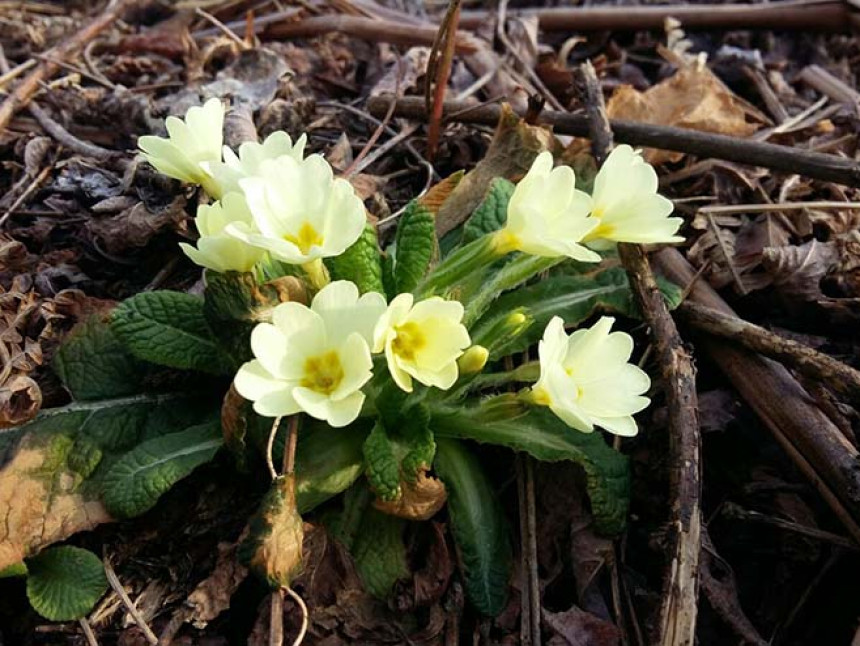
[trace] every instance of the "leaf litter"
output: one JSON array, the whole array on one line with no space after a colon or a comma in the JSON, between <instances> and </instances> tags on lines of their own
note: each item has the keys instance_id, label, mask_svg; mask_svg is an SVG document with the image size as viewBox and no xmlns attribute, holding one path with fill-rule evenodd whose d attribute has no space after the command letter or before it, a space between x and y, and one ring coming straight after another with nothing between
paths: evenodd
<instances>
[{"instance_id":1,"label":"leaf litter","mask_svg":"<svg viewBox=\"0 0 860 646\"><path fill-rule=\"evenodd\" d=\"M422 94L427 48L418 41L402 53L379 32L371 43L336 31L288 41L266 38L266 19L277 20L277 8L226 2L186 3L185 10L144 2L50 80L38 101L74 138L125 154L167 114L179 114L209 96L226 96L249 107L260 135L284 128L294 137L307 130L313 150L334 156L345 170L379 125L361 106L374 93ZM0 135L0 237L0 346L4 359L0 382L0 427L14 427L69 399L49 368L59 342L76 323L137 292L162 286L182 291L200 289L198 272L178 253L175 242L194 238L190 223L196 197L141 165L101 163L49 135L23 110ZM449 92L474 104L507 96L522 107L524 92L541 94L527 68L536 68L554 98L575 111L582 106L573 74L576 62L592 56L602 74L610 116L770 141L854 158L856 111L798 78L808 60L855 89L857 44L844 36L741 30L684 33L672 25L666 38L653 32L584 34L567 44L529 18L515 16L505 32L516 53L480 28L471 33L480 54L456 54ZM842 528L718 372L700 361L706 512L712 518L704 553L698 641L707 645L740 638L755 644L776 635L780 644L848 643L856 630L857 602L847 595L859 569L856 554L839 554L843 568L825 569L837 548L733 519L719 512L725 501L837 534ZM858 209L823 208L779 211L778 204L795 201L858 202L858 190L691 156L647 151L692 230L685 256L747 319L797 336L823 339L819 347L858 367ZM633 505L626 535L615 543L592 533L581 476L538 466L539 560L544 638L551 644L642 643L660 588L662 524L667 516L665 419L656 406L641 437L622 446L633 467ZM74 540L122 553L117 570L135 591L153 596L150 620L160 630L181 615L173 643L265 643L268 605L232 557L232 545L262 494L251 483L209 486L201 473L142 518L88 533ZM442 514L425 537L407 531L409 574L386 602L367 593L347 550L321 526L304 526L303 571L295 580L309 602L315 643L456 643L456 638L515 644L519 632L516 596L496 620L481 619L463 605L458 569ZM423 128L405 136L353 179L374 215L385 218L453 169L479 167L455 187L447 186L437 221L442 232L456 227L458 214L483 199L486 179L500 175L516 181L538 151L563 147L544 130L509 118L508 134L494 140L486 129L447 122L432 172L421 160ZM105 507L82 494L48 448L17 441L10 430L0 436L0 491L6 502L0 553L8 563L109 519ZM0 26L1 61L24 65L79 29L97 8L84 3L12 3ZM95 624L101 643L140 643L140 634L122 625L117 604ZM432 516L441 495L430 477L416 485L414 505L400 511L409 518ZM290 20L383 10L381 5L363 2L298 8ZM31 638L18 630L7 594L15 582L0 582L0 635L12 643ZM767 205L775 210L705 217L696 204ZM438 20L438 9L407 6L391 10L403 22ZM408 127L395 118L387 123L377 147ZM488 455L503 484L513 478L511 465ZM69 632L55 631L43 643L73 643ZM198 6L233 31L235 38L192 9ZM516 495L500 489L515 525ZM764 84L736 70L749 65ZM523 571L510 584L523 595ZM260 41L244 39L247 23ZM7 93L20 79L1 81Z\"/></svg>"}]
</instances>

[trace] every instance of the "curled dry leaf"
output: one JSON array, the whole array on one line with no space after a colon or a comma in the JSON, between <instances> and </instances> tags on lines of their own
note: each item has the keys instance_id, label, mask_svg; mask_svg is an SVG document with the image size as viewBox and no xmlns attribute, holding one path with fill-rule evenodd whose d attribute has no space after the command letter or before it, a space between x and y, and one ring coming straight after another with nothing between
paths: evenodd
<instances>
[{"instance_id":1,"label":"curled dry leaf","mask_svg":"<svg viewBox=\"0 0 860 646\"><path fill-rule=\"evenodd\" d=\"M252 571L265 581L274 589L288 586L301 570L302 560L303 523L296 506L295 489L295 476L291 474L277 478L264 498L258 511L250 521L247 535L242 542L239 549L240 557Z\"/></svg>"},{"instance_id":2,"label":"curled dry leaf","mask_svg":"<svg viewBox=\"0 0 860 646\"><path fill-rule=\"evenodd\" d=\"M40 548L64 539L80 531L89 530L112 519L100 501L87 497L79 488L79 481L75 474L64 467L57 469L57 457L63 450L55 441L45 440L44 436L36 434L26 437L11 460L0 471L0 571L38 552Z\"/></svg>"},{"instance_id":3,"label":"curled dry leaf","mask_svg":"<svg viewBox=\"0 0 860 646\"><path fill-rule=\"evenodd\" d=\"M155 213L150 211L141 201L113 217L93 218L87 221L86 227L102 241L106 251L111 254L118 255L132 248L144 247L151 238L166 228L177 228L187 217L185 210L185 198L180 196L165 208Z\"/></svg>"},{"instance_id":4,"label":"curled dry leaf","mask_svg":"<svg viewBox=\"0 0 860 646\"><path fill-rule=\"evenodd\" d=\"M820 285L822 279L839 261L839 250L834 242L823 243L816 240L812 240L799 246L769 247L763 250L762 262L765 269L772 278L774 284L784 295L798 298L803 301L814 301L823 297Z\"/></svg>"},{"instance_id":5,"label":"curled dry leaf","mask_svg":"<svg viewBox=\"0 0 860 646\"><path fill-rule=\"evenodd\" d=\"M746 120L750 110L746 104L722 83L705 65L697 61L683 65L673 76L642 92L626 85L618 88L608 101L607 112L610 118L673 126L721 134L745 137L756 131L758 126ZM682 153L648 149L644 152L646 159L653 164L679 160L683 157Z\"/></svg>"},{"instance_id":6,"label":"curled dry leaf","mask_svg":"<svg viewBox=\"0 0 860 646\"><path fill-rule=\"evenodd\" d=\"M37 383L29 377L21 375L15 375L0 386L0 429L20 425L33 418L42 406L42 393Z\"/></svg>"},{"instance_id":7,"label":"curled dry leaf","mask_svg":"<svg viewBox=\"0 0 860 646\"><path fill-rule=\"evenodd\" d=\"M553 635L546 643L551 646L617 646L620 642L621 634L619 629L612 623L585 611L575 605L566 611L557 613L542 610L542 621Z\"/></svg>"},{"instance_id":8,"label":"curled dry leaf","mask_svg":"<svg viewBox=\"0 0 860 646\"><path fill-rule=\"evenodd\" d=\"M200 630L230 606L230 599L239 586L246 578L248 571L237 559L237 544L219 543L218 548L219 553L215 567L211 574L198 585L185 601L191 613L187 620Z\"/></svg>"},{"instance_id":9,"label":"curled dry leaf","mask_svg":"<svg viewBox=\"0 0 860 646\"><path fill-rule=\"evenodd\" d=\"M388 514L409 520L427 520L436 514L444 505L447 499L447 495L444 483L437 478L427 475L425 468L418 472L415 482L401 482L402 495L396 500L390 501L374 500L374 506L381 511Z\"/></svg>"}]
</instances>

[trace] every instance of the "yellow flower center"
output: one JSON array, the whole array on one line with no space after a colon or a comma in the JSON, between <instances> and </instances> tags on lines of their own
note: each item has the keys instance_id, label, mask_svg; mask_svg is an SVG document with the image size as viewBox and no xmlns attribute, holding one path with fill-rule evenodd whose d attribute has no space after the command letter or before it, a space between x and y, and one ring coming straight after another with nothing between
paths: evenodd
<instances>
[{"instance_id":1,"label":"yellow flower center","mask_svg":"<svg viewBox=\"0 0 860 646\"><path fill-rule=\"evenodd\" d=\"M414 322L408 322L395 327L396 336L392 342L392 346L394 353L406 360L414 361L416 352L426 345L427 340L419 325Z\"/></svg>"},{"instance_id":2,"label":"yellow flower center","mask_svg":"<svg viewBox=\"0 0 860 646\"><path fill-rule=\"evenodd\" d=\"M304 367L305 375L301 381L301 386L305 387L322 394L329 395L339 386L344 376L343 368L338 353L333 350L324 354L306 359Z\"/></svg>"},{"instance_id":3,"label":"yellow flower center","mask_svg":"<svg viewBox=\"0 0 860 646\"><path fill-rule=\"evenodd\" d=\"M521 245L521 240L519 236L510 232L507 228L503 228L495 233L493 237L493 245L497 253L503 255L518 250Z\"/></svg>"},{"instance_id":4,"label":"yellow flower center","mask_svg":"<svg viewBox=\"0 0 860 646\"><path fill-rule=\"evenodd\" d=\"M323 242L323 237L309 222L305 221L299 229L296 235L290 234L283 235L284 240L293 243L300 249L303 254L307 254L312 246L321 246Z\"/></svg>"}]
</instances>

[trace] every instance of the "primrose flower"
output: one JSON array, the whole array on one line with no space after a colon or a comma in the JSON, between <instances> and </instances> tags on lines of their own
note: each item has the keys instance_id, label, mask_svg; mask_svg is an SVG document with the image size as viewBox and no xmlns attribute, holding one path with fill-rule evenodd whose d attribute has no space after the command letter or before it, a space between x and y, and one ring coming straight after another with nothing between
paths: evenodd
<instances>
[{"instance_id":1,"label":"primrose flower","mask_svg":"<svg viewBox=\"0 0 860 646\"><path fill-rule=\"evenodd\" d=\"M360 389L371 377L372 362L369 345L375 324L385 310L385 301L382 295L371 292L360 297L357 287L349 281L335 281L318 292L310 307L294 302L281 303L273 311L272 323L259 323L251 333L251 346L256 359L243 364L235 378L235 387L242 396L254 402L254 410L261 415L272 417L289 415L302 411L335 427L347 426L358 417L365 399Z\"/></svg>"},{"instance_id":2,"label":"primrose flower","mask_svg":"<svg viewBox=\"0 0 860 646\"><path fill-rule=\"evenodd\" d=\"M263 257L264 251L225 233L226 226L232 223L250 231L253 226L253 220L242 193L227 193L221 200L210 205L202 205L198 207L195 223L200 235L196 248L188 243L179 244L185 254L198 265L221 273L230 271L247 272Z\"/></svg>"},{"instance_id":3,"label":"primrose flower","mask_svg":"<svg viewBox=\"0 0 860 646\"><path fill-rule=\"evenodd\" d=\"M185 182L200 184L214 197L219 198L222 192L202 164L220 162L223 137L224 109L219 99L211 98L201 107L192 107L187 111L184 121L174 116L168 116L165 123L169 136L165 138L154 136L143 136L138 139L138 145L147 161L159 171L168 176Z\"/></svg>"},{"instance_id":4,"label":"primrose flower","mask_svg":"<svg viewBox=\"0 0 860 646\"><path fill-rule=\"evenodd\" d=\"M620 145L612 151L600 169L595 179L592 195L593 204L590 216L599 223L584 239L593 248L607 248L614 242L649 243L681 242L684 238L676 235L683 219L668 217L673 211L673 202L658 193L658 177L653 167L642 158L639 152L627 145Z\"/></svg>"},{"instance_id":5,"label":"primrose flower","mask_svg":"<svg viewBox=\"0 0 860 646\"><path fill-rule=\"evenodd\" d=\"M603 316L592 328L576 330L570 337L565 333L563 320L555 316L549 323L539 344L540 377L527 397L531 403L547 406L570 427L583 432L591 432L596 425L620 436L634 436L637 432L637 425L632 415L646 408L651 401L642 395L650 388L650 377L635 365L628 363L633 347L632 337L623 332L609 332L615 319Z\"/></svg>"},{"instance_id":6,"label":"primrose flower","mask_svg":"<svg viewBox=\"0 0 860 646\"><path fill-rule=\"evenodd\" d=\"M344 179L335 179L330 165L319 155L312 155L300 161L288 156L262 161L259 166L259 176L240 179L239 183L244 192L259 233L228 226L228 232L247 243L267 250L275 257L288 263L303 265L315 260L341 254L359 238L365 226L366 218L363 203L355 194L351 185Z\"/></svg>"},{"instance_id":7,"label":"primrose flower","mask_svg":"<svg viewBox=\"0 0 860 646\"><path fill-rule=\"evenodd\" d=\"M508 205L506 226L494 235L496 242L504 252L516 250L533 255L552 258L566 256L576 260L598 263L600 256L579 243L598 223L588 217L591 206L591 199L587 194L575 188L575 177L573 169L568 166L553 167L553 158L550 152L543 152L537 156L528 172L515 188Z\"/></svg>"},{"instance_id":8,"label":"primrose flower","mask_svg":"<svg viewBox=\"0 0 860 646\"><path fill-rule=\"evenodd\" d=\"M277 131L268 136L262 143L248 141L241 144L238 150L238 156L227 146L223 146L223 162L213 162L206 165L207 170L214 178L223 192L240 191L239 180L249 177L253 177L259 174L261 165L264 161L284 156L291 157L300 163L303 158L308 136L304 134L294 143L289 135L282 131Z\"/></svg>"},{"instance_id":9,"label":"primrose flower","mask_svg":"<svg viewBox=\"0 0 860 646\"><path fill-rule=\"evenodd\" d=\"M385 352L389 372L398 386L406 392L412 392L414 379L425 385L447 390L455 383L458 377L458 366L457 361L471 342L467 329L462 324L464 309L461 303L434 297L415 303L412 294L404 293L394 298L375 327L373 347L375 352Z\"/></svg>"}]
</instances>

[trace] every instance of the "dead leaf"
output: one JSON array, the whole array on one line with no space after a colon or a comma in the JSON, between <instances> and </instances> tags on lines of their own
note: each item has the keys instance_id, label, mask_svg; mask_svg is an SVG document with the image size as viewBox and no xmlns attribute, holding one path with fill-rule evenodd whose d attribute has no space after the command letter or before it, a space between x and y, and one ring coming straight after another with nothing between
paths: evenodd
<instances>
[{"instance_id":1,"label":"dead leaf","mask_svg":"<svg viewBox=\"0 0 860 646\"><path fill-rule=\"evenodd\" d=\"M79 491L76 475L64 467L56 468L56 454L62 449L56 444L63 439L60 435L46 440L45 436L31 435L24 438L15 455L0 471L0 571L36 553L43 547L65 539L78 532L89 530L112 519L99 500L89 498Z\"/></svg>"},{"instance_id":2,"label":"dead leaf","mask_svg":"<svg viewBox=\"0 0 860 646\"><path fill-rule=\"evenodd\" d=\"M248 569L237 561L237 544L221 543L217 546L219 553L215 567L211 574L199 584L187 598L186 603L190 610L187 620L199 629L205 628L208 623L217 617L225 610L229 608L232 595L247 576Z\"/></svg>"},{"instance_id":3,"label":"dead leaf","mask_svg":"<svg viewBox=\"0 0 860 646\"><path fill-rule=\"evenodd\" d=\"M120 40L118 47L120 52L135 54L156 54L175 61L182 61L191 51L193 44L188 28L193 20L195 14L186 11L177 13L166 20L160 22L140 33L127 35Z\"/></svg>"},{"instance_id":4,"label":"dead leaf","mask_svg":"<svg viewBox=\"0 0 860 646\"><path fill-rule=\"evenodd\" d=\"M553 135L548 129L527 124L514 113L508 105L503 105L502 114L493 139L484 157L473 170L466 174L439 209L436 220L437 233L441 237L462 223L473 211L484 197L490 182L497 177L504 177L513 180L520 179L528 170L539 153L552 148L554 144Z\"/></svg>"},{"instance_id":5,"label":"dead leaf","mask_svg":"<svg viewBox=\"0 0 860 646\"><path fill-rule=\"evenodd\" d=\"M15 375L9 380L0 386L0 429L20 425L32 419L41 408L42 400L42 393L37 383L31 378L21 375Z\"/></svg>"},{"instance_id":6,"label":"dead leaf","mask_svg":"<svg viewBox=\"0 0 860 646\"><path fill-rule=\"evenodd\" d=\"M276 479L261 503L260 508L250 522L248 532L240 546L240 556L253 572L265 581L274 589L289 586L302 567L302 555L303 523L296 506L295 491L295 476L291 474Z\"/></svg>"},{"instance_id":7,"label":"dead leaf","mask_svg":"<svg viewBox=\"0 0 860 646\"><path fill-rule=\"evenodd\" d=\"M745 137L756 131L758 126L747 121L748 109L745 103L723 84L705 65L695 62L681 67L673 76L642 92L627 85L618 87L607 103L607 112L610 118L621 119L686 128L707 132ZM680 160L684 153L646 149L644 155L650 163L656 164Z\"/></svg>"},{"instance_id":8,"label":"dead leaf","mask_svg":"<svg viewBox=\"0 0 860 646\"><path fill-rule=\"evenodd\" d=\"M822 243L814 239L799 246L770 247L763 249L762 260L763 266L773 280L773 284L785 295L798 298L803 301L814 301L824 297L819 284L824 277L839 262L839 252L834 242Z\"/></svg>"},{"instance_id":9,"label":"dead leaf","mask_svg":"<svg viewBox=\"0 0 860 646\"><path fill-rule=\"evenodd\" d=\"M202 86L201 91L205 96L222 97L230 97L235 102L246 106L255 111L267 106L276 97L282 78L292 73L282 56L267 48L257 48L240 52L235 60L217 74L216 80Z\"/></svg>"},{"instance_id":10,"label":"dead leaf","mask_svg":"<svg viewBox=\"0 0 860 646\"><path fill-rule=\"evenodd\" d=\"M427 469L420 469L414 482L405 481L401 483L402 494L396 501L383 501L377 498L374 502L374 506L384 513L409 520L427 520L436 514L444 505L447 499L447 495L444 483L437 478L427 475Z\"/></svg>"},{"instance_id":11,"label":"dead leaf","mask_svg":"<svg viewBox=\"0 0 860 646\"><path fill-rule=\"evenodd\" d=\"M555 613L542 609L542 621L555 635L546 643L556 646L616 646L620 643L621 632L614 624L582 610L576 606L572 606L569 610L559 613Z\"/></svg>"},{"instance_id":12,"label":"dead leaf","mask_svg":"<svg viewBox=\"0 0 860 646\"><path fill-rule=\"evenodd\" d=\"M175 199L165 208L157 212L151 212L144 203L140 202L112 217L93 218L87 221L86 228L101 240L107 252L114 255L120 255L129 249L143 247L156 235L166 228L175 228L188 217L185 211L185 198L180 196Z\"/></svg>"},{"instance_id":13,"label":"dead leaf","mask_svg":"<svg viewBox=\"0 0 860 646\"><path fill-rule=\"evenodd\" d=\"M399 63L396 61L371 89L370 96L389 94L393 95L397 94L402 95L418 88L418 80L425 75L429 56L430 48L423 47L411 47L400 58Z\"/></svg>"},{"instance_id":14,"label":"dead leaf","mask_svg":"<svg viewBox=\"0 0 860 646\"><path fill-rule=\"evenodd\" d=\"M432 523L428 526L432 529L432 541L424 566L414 572L411 581L401 581L396 584L394 607L398 610L404 612L432 605L439 601L447 589L454 571L454 560L448 546L445 535L445 526L441 523Z\"/></svg>"}]
</instances>

